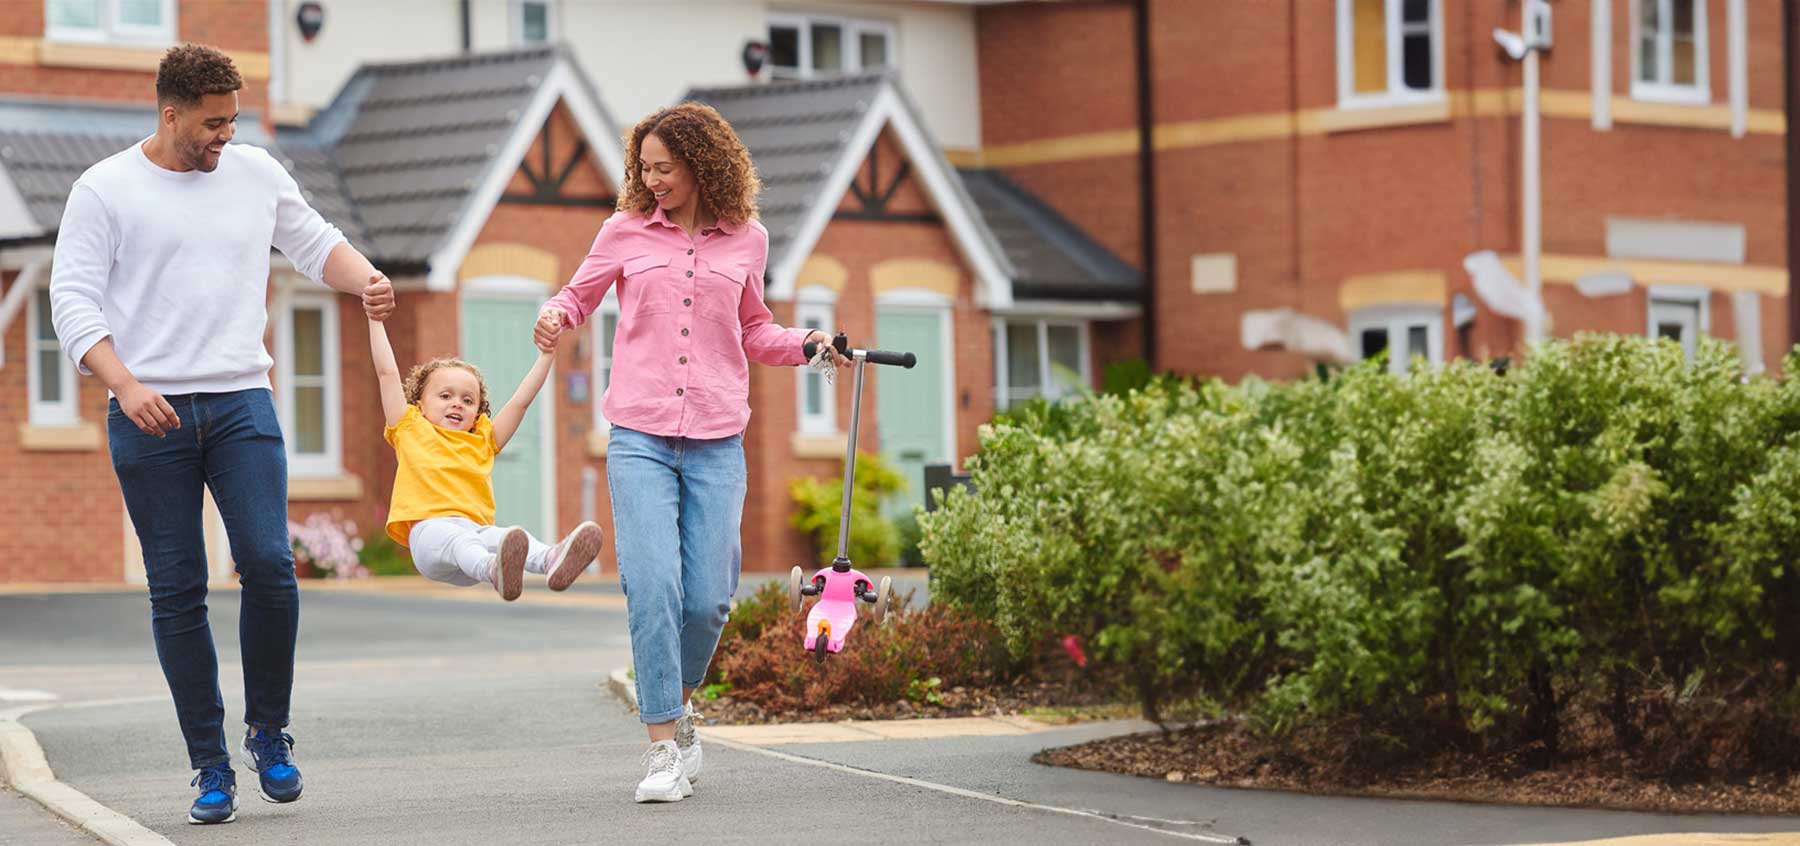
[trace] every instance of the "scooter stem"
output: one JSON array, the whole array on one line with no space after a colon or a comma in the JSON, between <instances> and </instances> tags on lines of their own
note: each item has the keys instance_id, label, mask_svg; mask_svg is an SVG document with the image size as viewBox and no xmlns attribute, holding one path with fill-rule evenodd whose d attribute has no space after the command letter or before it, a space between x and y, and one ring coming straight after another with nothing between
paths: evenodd
<instances>
[{"instance_id":1,"label":"scooter stem","mask_svg":"<svg viewBox=\"0 0 1800 846\"><path fill-rule=\"evenodd\" d=\"M853 394L844 470L842 505L837 554L833 565L840 573L849 570L848 544L855 473L855 465L860 418L860 410L866 355L864 350L854 349L849 352L853 357Z\"/></svg>"}]
</instances>

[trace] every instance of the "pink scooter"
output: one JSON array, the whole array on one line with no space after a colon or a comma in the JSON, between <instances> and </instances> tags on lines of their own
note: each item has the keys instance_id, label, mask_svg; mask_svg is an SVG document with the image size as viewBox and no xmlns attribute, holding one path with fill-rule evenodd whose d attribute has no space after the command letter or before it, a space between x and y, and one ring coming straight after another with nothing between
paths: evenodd
<instances>
[{"instance_id":1,"label":"pink scooter","mask_svg":"<svg viewBox=\"0 0 1800 846\"><path fill-rule=\"evenodd\" d=\"M867 575L851 567L848 545L864 365L870 363L911 368L917 363L915 354L849 348L846 336L841 333L833 339L832 346L838 354L853 360L853 399L846 455L842 505L837 554L832 564L817 571L808 582L800 566L791 569L789 589L791 610L798 612L805 596L820 596L807 617L804 630L803 648L822 662L827 654L841 652L847 635L856 622L856 600L874 604L873 617L876 623L883 622L892 601L891 578L883 576L877 588ZM817 343L809 343L803 349L810 361L817 351Z\"/></svg>"}]
</instances>

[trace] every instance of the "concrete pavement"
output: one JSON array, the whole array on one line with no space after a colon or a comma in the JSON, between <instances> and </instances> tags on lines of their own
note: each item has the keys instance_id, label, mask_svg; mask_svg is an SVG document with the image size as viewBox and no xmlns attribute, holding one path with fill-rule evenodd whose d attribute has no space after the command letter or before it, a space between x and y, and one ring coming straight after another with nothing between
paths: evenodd
<instances>
[{"instance_id":1,"label":"concrete pavement","mask_svg":"<svg viewBox=\"0 0 1800 846\"><path fill-rule=\"evenodd\" d=\"M192 796L179 735L150 641L147 602L140 591L0 596L0 693L38 690L58 698L20 721L41 746L58 783L128 817L165 843L506 844L683 841L1057 844L1215 842L1242 834L1255 844L1521 844L1675 832L1741 832L1756 844L1794 843L1800 822L1782 818L1692 817L1323 797L1212 788L1038 766L1028 760L1039 749L1133 729L1132 723L902 738L911 728L851 727L865 739L799 743L753 732L708 729L707 769L693 799L671 806L640 806L630 801L645 743L640 725L603 684L612 669L630 664L621 604L604 579L570 596L528 591L529 601L508 605L475 588L455 590L393 582L371 588L306 586L292 730L309 792L294 805L265 805L247 788L254 776L239 766L243 805L238 822L216 827L186 826L183 813ZM234 590L219 590L210 600L228 716L241 713ZM0 793L0 832L12 833L14 818L56 827Z\"/></svg>"}]
</instances>

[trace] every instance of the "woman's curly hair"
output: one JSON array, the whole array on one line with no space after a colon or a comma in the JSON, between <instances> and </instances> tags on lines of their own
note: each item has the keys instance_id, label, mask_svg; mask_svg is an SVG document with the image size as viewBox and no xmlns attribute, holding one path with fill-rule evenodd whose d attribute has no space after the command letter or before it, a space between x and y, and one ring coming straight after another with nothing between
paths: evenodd
<instances>
[{"instance_id":1,"label":"woman's curly hair","mask_svg":"<svg viewBox=\"0 0 1800 846\"><path fill-rule=\"evenodd\" d=\"M420 403L424 388L432 374L441 369L448 368L457 368L464 369L475 377L479 386L479 406L478 415L491 415L487 385L480 369L471 363L458 358L438 358L413 367L404 381L404 392L407 403L416 405Z\"/></svg>"},{"instance_id":2,"label":"woman's curly hair","mask_svg":"<svg viewBox=\"0 0 1800 846\"><path fill-rule=\"evenodd\" d=\"M671 154L693 172L701 202L721 221L739 225L757 216L757 198L762 188L748 152L732 128L716 110L704 104L690 102L664 108L641 120L627 136L625 187L616 208L648 217L656 207L655 197L642 180L638 162L643 138L654 132Z\"/></svg>"}]
</instances>

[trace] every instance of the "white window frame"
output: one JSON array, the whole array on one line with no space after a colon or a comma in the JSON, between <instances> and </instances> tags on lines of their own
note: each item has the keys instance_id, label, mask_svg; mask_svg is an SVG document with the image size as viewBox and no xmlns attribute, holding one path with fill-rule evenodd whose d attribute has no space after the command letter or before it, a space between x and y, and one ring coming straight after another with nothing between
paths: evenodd
<instances>
[{"instance_id":1,"label":"white window frame","mask_svg":"<svg viewBox=\"0 0 1800 846\"><path fill-rule=\"evenodd\" d=\"M1350 336L1358 360L1363 360L1362 336L1365 331L1382 330L1387 333L1388 369L1390 373L1403 374L1408 372L1414 355L1422 355L1433 368L1444 362L1444 317L1441 308L1424 305L1414 306L1379 306L1362 309L1353 314L1349 322ZM1426 350L1411 350L1410 329L1422 325L1426 328Z\"/></svg>"},{"instance_id":2,"label":"white window frame","mask_svg":"<svg viewBox=\"0 0 1800 846\"><path fill-rule=\"evenodd\" d=\"M112 43L142 45L165 45L174 43L178 31L177 20L178 3L174 0L158 0L162 22L160 26L152 27L125 24L120 21L119 0L96 0L99 18L98 26L92 29L56 26L52 23L55 0L44 0L46 38L52 41L94 43Z\"/></svg>"},{"instance_id":3,"label":"white window frame","mask_svg":"<svg viewBox=\"0 0 1800 846\"><path fill-rule=\"evenodd\" d=\"M1710 103L1709 51L1706 0L1694 0L1695 80L1690 86L1671 82L1673 71L1673 4L1679 0L1631 0L1631 95L1633 99L1657 102L1698 105ZM1642 11L1644 3L1658 3L1659 19L1666 25L1657 35L1657 48L1661 60L1657 65L1658 80L1650 81L1641 80Z\"/></svg>"},{"instance_id":4,"label":"white window frame","mask_svg":"<svg viewBox=\"0 0 1800 846\"><path fill-rule=\"evenodd\" d=\"M861 57L861 35L868 33L877 33L885 36L888 52L886 67L897 67L897 29L892 23L880 20L787 12L778 12L768 15L767 30L772 31L776 26L792 28L797 31L797 68L778 66L771 61L768 66L772 79L806 79L863 72ZM834 72L819 72L812 67L811 28L815 25L838 26L844 37L843 54L846 67Z\"/></svg>"},{"instance_id":5,"label":"white window frame","mask_svg":"<svg viewBox=\"0 0 1800 846\"><path fill-rule=\"evenodd\" d=\"M54 339L54 328L51 327L52 340L46 341L40 340L39 297L50 298L48 285L39 285L29 294L27 325L28 419L28 424L34 426L70 426L79 422L79 387L73 362L63 353L60 343ZM61 400L54 402L41 401L43 382L40 374L39 357L45 350L54 353L59 363L57 371Z\"/></svg>"},{"instance_id":6,"label":"white window frame","mask_svg":"<svg viewBox=\"0 0 1800 846\"><path fill-rule=\"evenodd\" d=\"M286 290L281 294L276 339L277 348L275 390L290 476L296 478L336 478L342 476L342 424L343 414L342 357L337 304L334 292L314 290L310 286L304 290ZM303 308L321 311L321 373L317 387L323 388L321 404L324 421L324 450L319 453L302 453L298 451L295 392L299 379L294 372L295 311Z\"/></svg>"},{"instance_id":7,"label":"white window frame","mask_svg":"<svg viewBox=\"0 0 1800 846\"><path fill-rule=\"evenodd\" d=\"M1090 322L1086 321L1022 315L1010 315L993 319L992 328L993 337L996 411L1004 412L1018 405L1040 398L1059 401L1092 389L1092 378ZM1006 342L1009 325L1035 326L1039 381L1039 391L1031 397L1015 399L1011 396L1009 348ZM1071 394L1050 395L1049 391L1053 386L1048 348L1048 333L1051 326L1076 328L1078 332L1078 350L1082 390Z\"/></svg>"},{"instance_id":8,"label":"white window frame","mask_svg":"<svg viewBox=\"0 0 1800 846\"><path fill-rule=\"evenodd\" d=\"M1439 102L1445 99L1444 74L1444 27L1441 0L1428 0L1429 32L1431 41L1432 87L1423 91L1405 88L1402 22L1402 0L1385 0L1387 91L1379 93L1360 93L1355 90L1354 33L1354 0L1337 0L1337 54L1338 104L1340 108L1364 108Z\"/></svg>"},{"instance_id":9,"label":"white window frame","mask_svg":"<svg viewBox=\"0 0 1800 846\"><path fill-rule=\"evenodd\" d=\"M527 47L543 44L553 44L560 38L559 19L555 0L510 0L509 9L512 31L512 41L516 47ZM525 10L527 5L540 5L544 7L546 16L546 39L541 42L527 41L525 34Z\"/></svg>"},{"instance_id":10,"label":"white window frame","mask_svg":"<svg viewBox=\"0 0 1800 846\"><path fill-rule=\"evenodd\" d=\"M823 381L824 377L815 373L808 367L796 368L796 410L801 434L811 436L828 436L838 434L835 385ZM796 294L794 327L807 329L809 321L817 322L816 328L830 333L835 325L836 292L820 286L804 286ZM821 411L817 414L809 414L806 407L807 385L818 379L821 397Z\"/></svg>"},{"instance_id":11,"label":"white window frame","mask_svg":"<svg viewBox=\"0 0 1800 846\"><path fill-rule=\"evenodd\" d=\"M604 318L611 315L615 321L615 342L618 332L619 306L616 287L608 290L600 305L588 318L592 352L590 356L591 366L590 370L592 411L595 430L602 433L610 432L611 425L603 413L604 398L610 379L603 380L602 372L613 363L612 350L604 344Z\"/></svg>"},{"instance_id":12,"label":"white window frame","mask_svg":"<svg viewBox=\"0 0 1800 846\"><path fill-rule=\"evenodd\" d=\"M1680 340L1687 359L1692 361L1697 351L1699 337L1710 333L1710 290L1704 287L1681 285L1651 285L1648 290L1646 333L1652 339L1658 338L1658 323L1665 319L1674 318L1685 324L1690 316L1695 321L1691 326L1692 331Z\"/></svg>"}]
</instances>

